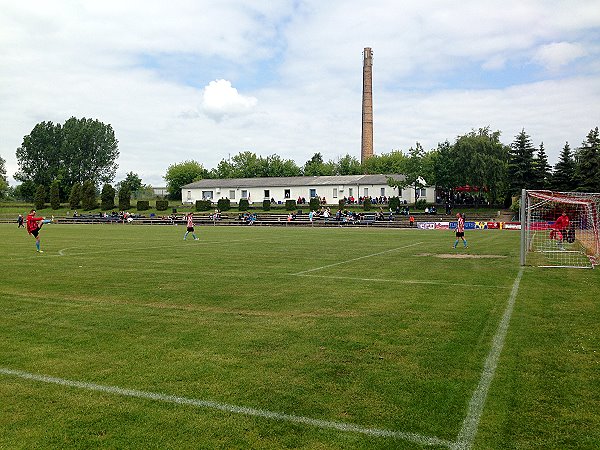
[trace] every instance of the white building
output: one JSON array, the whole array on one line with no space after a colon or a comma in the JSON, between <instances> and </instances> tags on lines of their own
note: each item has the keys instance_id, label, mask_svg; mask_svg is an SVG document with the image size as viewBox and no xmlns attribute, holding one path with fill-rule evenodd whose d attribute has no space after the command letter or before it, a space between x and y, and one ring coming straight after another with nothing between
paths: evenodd
<instances>
[{"instance_id":1,"label":"white building","mask_svg":"<svg viewBox=\"0 0 600 450\"><path fill-rule=\"evenodd\" d=\"M277 203L285 203L285 200L297 200L303 197L307 202L311 198L316 197L325 198L328 204L338 204L339 200L353 198L356 202L361 197L368 197L375 198L384 197L388 198L397 196L409 203L415 202L415 189L411 186L404 188L400 192L395 188L388 185L388 178L404 180L404 175L379 175L315 176L299 177L242 178L222 179L205 179L186 185L182 187L182 203L194 203L198 200L209 199L215 202L219 199L226 198L236 203L241 199L246 199L250 202L261 203L265 200L273 200ZM425 199L427 203L435 203L435 189L432 185L417 189L418 199Z\"/></svg>"}]
</instances>

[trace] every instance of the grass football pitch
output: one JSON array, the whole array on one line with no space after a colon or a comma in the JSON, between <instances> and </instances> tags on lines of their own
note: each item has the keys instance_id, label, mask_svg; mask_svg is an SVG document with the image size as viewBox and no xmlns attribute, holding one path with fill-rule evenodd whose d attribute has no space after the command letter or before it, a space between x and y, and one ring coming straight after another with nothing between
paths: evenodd
<instances>
[{"instance_id":1,"label":"grass football pitch","mask_svg":"<svg viewBox=\"0 0 600 450\"><path fill-rule=\"evenodd\" d=\"M197 227L199 241L183 240L183 226L81 225L47 224L41 232L43 254L35 253L34 239L13 224L0 226L0 448L95 448L384 449L598 449L600 442L600 270L543 269L519 266L519 232L494 230L468 231L469 248L453 250L454 235L448 231L337 228Z\"/></svg>"}]
</instances>

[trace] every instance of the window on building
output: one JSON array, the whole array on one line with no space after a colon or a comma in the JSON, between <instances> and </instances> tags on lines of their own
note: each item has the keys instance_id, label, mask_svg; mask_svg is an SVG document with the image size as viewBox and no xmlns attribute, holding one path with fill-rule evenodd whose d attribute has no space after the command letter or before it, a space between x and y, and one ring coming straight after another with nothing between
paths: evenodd
<instances>
[{"instance_id":1,"label":"window on building","mask_svg":"<svg viewBox=\"0 0 600 450\"><path fill-rule=\"evenodd\" d=\"M234 190L230 190L229 193L229 199L234 200L236 198L235 195L236 191Z\"/></svg>"},{"instance_id":2,"label":"window on building","mask_svg":"<svg viewBox=\"0 0 600 450\"><path fill-rule=\"evenodd\" d=\"M338 190L337 188L333 188L333 198L338 198Z\"/></svg>"},{"instance_id":3,"label":"window on building","mask_svg":"<svg viewBox=\"0 0 600 450\"><path fill-rule=\"evenodd\" d=\"M348 191L348 193L349 197L353 197L353 188L349 188Z\"/></svg>"},{"instance_id":4,"label":"window on building","mask_svg":"<svg viewBox=\"0 0 600 450\"><path fill-rule=\"evenodd\" d=\"M317 197L317 190L315 189L309 189L309 197L312 198Z\"/></svg>"},{"instance_id":5,"label":"window on building","mask_svg":"<svg viewBox=\"0 0 600 450\"><path fill-rule=\"evenodd\" d=\"M264 198L266 199L270 199L270 190L264 190Z\"/></svg>"},{"instance_id":6,"label":"window on building","mask_svg":"<svg viewBox=\"0 0 600 450\"><path fill-rule=\"evenodd\" d=\"M380 196L382 197L386 196L385 192L385 188L381 188Z\"/></svg>"},{"instance_id":7,"label":"window on building","mask_svg":"<svg viewBox=\"0 0 600 450\"><path fill-rule=\"evenodd\" d=\"M291 193L290 189L285 189L284 192L284 198L287 199L291 198Z\"/></svg>"},{"instance_id":8,"label":"window on building","mask_svg":"<svg viewBox=\"0 0 600 450\"><path fill-rule=\"evenodd\" d=\"M364 195L362 196L367 197L369 196L369 192L368 188L365 187L364 190Z\"/></svg>"},{"instance_id":9,"label":"window on building","mask_svg":"<svg viewBox=\"0 0 600 450\"><path fill-rule=\"evenodd\" d=\"M248 197L248 191L246 190L241 190L241 198L243 199L247 199Z\"/></svg>"},{"instance_id":10,"label":"window on building","mask_svg":"<svg viewBox=\"0 0 600 450\"><path fill-rule=\"evenodd\" d=\"M187 192L187 200L191 200L192 197L191 192L189 189Z\"/></svg>"},{"instance_id":11,"label":"window on building","mask_svg":"<svg viewBox=\"0 0 600 450\"><path fill-rule=\"evenodd\" d=\"M208 199L212 200L213 198L213 191L202 191L202 198L206 200Z\"/></svg>"},{"instance_id":12,"label":"window on building","mask_svg":"<svg viewBox=\"0 0 600 450\"><path fill-rule=\"evenodd\" d=\"M426 198L427 193L426 192L426 188L422 188L418 189L419 198Z\"/></svg>"}]
</instances>

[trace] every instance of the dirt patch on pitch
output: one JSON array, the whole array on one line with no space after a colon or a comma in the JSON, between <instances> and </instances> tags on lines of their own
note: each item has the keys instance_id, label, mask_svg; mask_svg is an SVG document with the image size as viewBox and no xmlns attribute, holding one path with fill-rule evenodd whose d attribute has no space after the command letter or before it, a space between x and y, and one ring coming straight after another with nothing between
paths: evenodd
<instances>
[{"instance_id":1,"label":"dirt patch on pitch","mask_svg":"<svg viewBox=\"0 0 600 450\"><path fill-rule=\"evenodd\" d=\"M445 259L483 259L504 258L508 258L504 255L491 255L471 254L459 253L445 254L441 254L422 253L414 256L426 257L430 256Z\"/></svg>"}]
</instances>

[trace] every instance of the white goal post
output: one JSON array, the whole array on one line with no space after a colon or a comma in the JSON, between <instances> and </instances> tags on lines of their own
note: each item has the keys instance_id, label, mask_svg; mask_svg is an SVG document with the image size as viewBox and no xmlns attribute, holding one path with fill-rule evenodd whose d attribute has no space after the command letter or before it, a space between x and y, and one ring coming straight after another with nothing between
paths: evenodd
<instances>
[{"instance_id":1,"label":"white goal post","mask_svg":"<svg viewBox=\"0 0 600 450\"><path fill-rule=\"evenodd\" d=\"M545 267L591 268L600 263L599 221L600 213L600 193L558 192L523 189L521 199L521 265L530 265Z\"/></svg>"}]
</instances>

